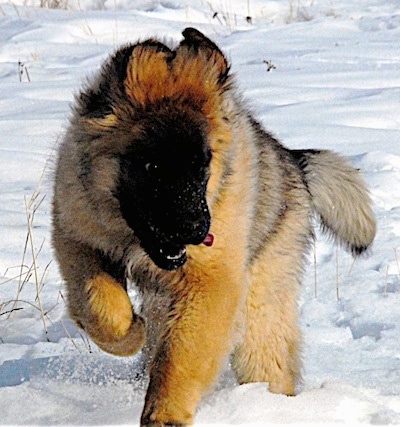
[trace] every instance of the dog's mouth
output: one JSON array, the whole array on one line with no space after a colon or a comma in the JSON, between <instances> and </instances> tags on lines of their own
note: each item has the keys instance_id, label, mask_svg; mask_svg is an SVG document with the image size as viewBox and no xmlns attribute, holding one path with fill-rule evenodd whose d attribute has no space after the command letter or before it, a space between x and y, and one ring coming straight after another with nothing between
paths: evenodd
<instances>
[{"instance_id":1,"label":"dog's mouth","mask_svg":"<svg viewBox=\"0 0 400 427\"><path fill-rule=\"evenodd\" d=\"M159 268L171 271L177 269L185 264L187 260L187 252L186 245L181 245L170 243L165 243L156 250L147 250L148 254ZM206 236L202 243L206 246L211 247L214 242L214 235L209 232Z\"/></svg>"},{"instance_id":2,"label":"dog's mouth","mask_svg":"<svg viewBox=\"0 0 400 427\"><path fill-rule=\"evenodd\" d=\"M161 248L160 251L160 253L163 257L164 255L166 259L172 262L178 261L186 257L186 247L184 246L180 248L176 248L173 253L171 249L169 253L166 253L165 249Z\"/></svg>"}]
</instances>

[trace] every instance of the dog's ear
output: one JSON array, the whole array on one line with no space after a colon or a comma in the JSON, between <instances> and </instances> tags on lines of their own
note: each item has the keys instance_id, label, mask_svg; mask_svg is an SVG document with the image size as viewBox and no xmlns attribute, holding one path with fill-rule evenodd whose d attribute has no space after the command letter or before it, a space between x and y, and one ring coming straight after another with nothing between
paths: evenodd
<instances>
[{"instance_id":1,"label":"dog's ear","mask_svg":"<svg viewBox=\"0 0 400 427\"><path fill-rule=\"evenodd\" d=\"M126 45L115 52L103 65L97 75L86 84L77 97L77 111L79 115L87 119L99 119L110 116L113 112L113 101L123 87L121 80L126 73L126 68L135 45Z\"/></svg>"},{"instance_id":2,"label":"dog's ear","mask_svg":"<svg viewBox=\"0 0 400 427\"><path fill-rule=\"evenodd\" d=\"M226 58L222 52L215 43L205 36L201 32L194 28L188 27L182 33L184 40L180 43L180 47L186 47L195 54L201 52L205 53L209 60L214 62L218 69L219 73L219 83L223 84L227 80L230 68L228 62Z\"/></svg>"},{"instance_id":3,"label":"dog's ear","mask_svg":"<svg viewBox=\"0 0 400 427\"><path fill-rule=\"evenodd\" d=\"M154 39L149 39L140 43L126 45L119 49L105 62L97 76L83 88L78 97L77 110L78 114L98 126L108 128L112 126L117 122L117 118L115 114L115 108L126 95L126 88L127 82L132 76L132 72L135 76L138 72L141 76L146 73L141 69L140 64L144 64L143 56L149 56L152 58L162 58L161 65L165 64L175 56L175 52L171 51L166 45ZM148 78L157 81L157 68L151 72L151 68L147 70ZM139 67L137 62L139 57ZM136 68L133 72L132 67Z\"/></svg>"},{"instance_id":4,"label":"dog's ear","mask_svg":"<svg viewBox=\"0 0 400 427\"><path fill-rule=\"evenodd\" d=\"M150 39L142 43L136 45L127 64L124 82L125 93L136 106L144 106L147 104L153 104L165 97L169 87L172 83L171 78L171 64L177 53L171 50L161 42Z\"/></svg>"}]
</instances>

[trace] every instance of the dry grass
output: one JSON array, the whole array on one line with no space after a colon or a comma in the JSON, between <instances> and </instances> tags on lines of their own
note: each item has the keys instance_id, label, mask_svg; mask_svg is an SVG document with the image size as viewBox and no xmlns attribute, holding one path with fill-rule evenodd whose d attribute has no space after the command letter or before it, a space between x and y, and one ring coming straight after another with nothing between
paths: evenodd
<instances>
[{"instance_id":1,"label":"dry grass","mask_svg":"<svg viewBox=\"0 0 400 427\"><path fill-rule=\"evenodd\" d=\"M0 304L0 316L7 314L9 319L16 311L22 310L27 305L35 308L40 312L41 318L46 336L48 331L46 320L48 312L45 311L42 303L41 294L45 281L45 277L51 262L51 260L42 270L39 265L39 260L41 252L45 243L44 239L37 245L34 233L34 227L35 215L45 199L45 195L42 195L40 189L45 173L46 166L32 195L24 198L27 230L18 274L3 282L3 284L13 280L18 281L17 289L15 299ZM24 287L33 283L35 287L36 295L34 301L28 301L21 298Z\"/></svg>"},{"instance_id":2,"label":"dry grass","mask_svg":"<svg viewBox=\"0 0 400 427\"><path fill-rule=\"evenodd\" d=\"M56 300L50 304L43 304L42 292L46 283L46 276L53 261L46 261L44 267L42 251L46 246L50 244L45 238L38 238L35 234L37 214L42 208L47 195L42 193L43 182L48 174L49 164L54 153L55 148L58 144L58 139L54 147L49 156L38 181L36 187L31 195L24 197L24 201L26 224L26 234L23 246L21 260L17 266L8 268L4 275L9 277L0 283L0 287L6 283L15 282L16 286L16 290L15 297L0 304L0 316L7 321L11 320L16 313L28 308L32 308L38 312L43 328L46 340L50 343L49 330L49 326L54 324L50 314L60 304L66 307L66 302L62 291L58 292L55 297ZM60 320L61 327L63 328L65 335L71 342L74 347L79 353L86 352L92 353L91 344L86 334L78 329L78 339L72 336L62 320ZM34 295L28 299L24 296L24 289L25 289L34 286ZM32 290L29 288L29 295L32 295ZM4 342L0 335L0 343ZM16 274L9 274L14 270Z\"/></svg>"}]
</instances>

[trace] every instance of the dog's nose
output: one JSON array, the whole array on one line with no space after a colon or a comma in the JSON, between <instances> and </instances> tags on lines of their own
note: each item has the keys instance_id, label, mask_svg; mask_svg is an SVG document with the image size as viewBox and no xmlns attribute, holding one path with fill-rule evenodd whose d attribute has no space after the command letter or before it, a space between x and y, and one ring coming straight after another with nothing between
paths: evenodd
<instances>
[{"instance_id":1,"label":"dog's nose","mask_svg":"<svg viewBox=\"0 0 400 427\"><path fill-rule=\"evenodd\" d=\"M185 244L192 244L197 245L203 242L207 235L210 227L210 222L208 218L204 218L196 221L184 221L181 225L181 236L184 241L185 239Z\"/></svg>"}]
</instances>

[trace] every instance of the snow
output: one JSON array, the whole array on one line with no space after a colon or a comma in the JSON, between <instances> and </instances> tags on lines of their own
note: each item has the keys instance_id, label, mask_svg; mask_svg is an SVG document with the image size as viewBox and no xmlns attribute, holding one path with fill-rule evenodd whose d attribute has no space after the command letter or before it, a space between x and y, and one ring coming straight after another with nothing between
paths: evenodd
<instances>
[{"instance_id":1,"label":"snow","mask_svg":"<svg viewBox=\"0 0 400 427\"><path fill-rule=\"evenodd\" d=\"M320 234L311 253L299 304L304 341L304 382L296 397L269 394L267 384L237 385L227 366L214 390L202 400L196 419L197 424L396 424L400 425L400 6L398 0L359 0L355 3L344 0L210 0L127 1L117 0L64 1L65 9L40 8L40 0L11 0L0 5L0 424L31 425L138 425L147 381L141 377L137 358L121 359L103 354L77 330L66 314L63 285L50 246L51 167L55 147L64 129L73 95L83 81L117 45L154 35L180 40L182 28L193 25L214 39L228 55L248 104L262 123L290 148L329 148L349 156L354 166L361 169L369 186L378 223L378 233L369 257L355 260Z\"/></svg>"}]
</instances>

